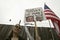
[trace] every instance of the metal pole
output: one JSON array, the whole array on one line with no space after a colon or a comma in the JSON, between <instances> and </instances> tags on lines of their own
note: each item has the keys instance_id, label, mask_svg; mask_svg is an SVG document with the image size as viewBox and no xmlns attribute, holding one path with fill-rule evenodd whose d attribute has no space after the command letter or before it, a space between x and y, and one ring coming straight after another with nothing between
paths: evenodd
<instances>
[{"instance_id":1,"label":"metal pole","mask_svg":"<svg viewBox=\"0 0 60 40\"><path fill-rule=\"evenodd\" d=\"M49 21L50 29L52 37L53 40L54 40L53 32L52 31L50 21L48 20Z\"/></svg>"}]
</instances>

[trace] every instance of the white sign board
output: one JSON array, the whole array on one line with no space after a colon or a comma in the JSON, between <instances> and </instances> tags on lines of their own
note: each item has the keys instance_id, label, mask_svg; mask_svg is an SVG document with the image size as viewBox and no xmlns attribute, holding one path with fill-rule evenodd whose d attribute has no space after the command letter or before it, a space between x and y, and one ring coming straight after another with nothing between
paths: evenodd
<instances>
[{"instance_id":1,"label":"white sign board","mask_svg":"<svg viewBox=\"0 0 60 40\"><path fill-rule=\"evenodd\" d=\"M34 14L36 17L36 19L35 17L36 21L40 21L44 20L45 17L43 12L42 7L38 7L38 8L26 9L25 14L25 21L28 22L34 22Z\"/></svg>"},{"instance_id":2,"label":"white sign board","mask_svg":"<svg viewBox=\"0 0 60 40\"><path fill-rule=\"evenodd\" d=\"M43 21L39 22L41 21L36 21L37 28L38 27L43 27L54 28L54 27L51 20L45 20ZM25 24L29 24L27 25L26 26L34 27L35 25L35 23L33 22L29 22Z\"/></svg>"}]
</instances>

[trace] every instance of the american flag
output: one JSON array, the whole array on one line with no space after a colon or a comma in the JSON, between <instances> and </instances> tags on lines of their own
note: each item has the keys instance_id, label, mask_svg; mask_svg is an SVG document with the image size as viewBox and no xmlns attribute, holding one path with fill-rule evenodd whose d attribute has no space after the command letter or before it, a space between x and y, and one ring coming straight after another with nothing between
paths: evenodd
<instances>
[{"instance_id":1,"label":"american flag","mask_svg":"<svg viewBox=\"0 0 60 40\"><path fill-rule=\"evenodd\" d=\"M55 28L58 35L59 37L60 35L60 20L58 16L45 4L44 5L44 11L46 18L47 19L51 19L52 22Z\"/></svg>"}]
</instances>

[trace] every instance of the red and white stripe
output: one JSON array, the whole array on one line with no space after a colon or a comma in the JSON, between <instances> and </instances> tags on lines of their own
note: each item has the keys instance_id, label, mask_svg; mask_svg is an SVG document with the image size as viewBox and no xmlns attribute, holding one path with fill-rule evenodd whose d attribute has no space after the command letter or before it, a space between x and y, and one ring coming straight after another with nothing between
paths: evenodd
<instances>
[{"instance_id":1,"label":"red and white stripe","mask_svg":"<svg viewBox=\"0 0 60 40\"><path fill-rule=\"evenodd\" d=\"M60 20L55 14L52 10L48 9L45 9L44 11L46 18L48 18L53 20L60 21ZM54 19L52 19L52 18L53 18Z\"/></svg>"},{"instance_id":2,"label":"red and white stripe","mask_svg":"<svg viewBox=\"0 0 60 40\"><path fill-rule=\"evenodd\" d=\"M60 33L60 23L59 25L60 21L60 20L58 16L56 16L54 12L50 9L44 9L44 14L45 12L46 19L51 19L53 24L55 28L58 33L59 36ZM57 20L57 24L56 22Z\"/></svg>"}]
</instances>

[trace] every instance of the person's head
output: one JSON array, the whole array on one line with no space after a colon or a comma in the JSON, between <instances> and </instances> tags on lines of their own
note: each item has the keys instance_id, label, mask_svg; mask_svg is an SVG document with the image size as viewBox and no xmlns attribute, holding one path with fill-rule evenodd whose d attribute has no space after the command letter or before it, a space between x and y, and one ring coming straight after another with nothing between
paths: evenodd
<instances>
[{"instance_id":1,"label":"person's head","mask_svg":"<svg viewBox=\"0 0 60 40\"><path fill-rule=\"evenodd\" d=\"M13 33L14 33L18 34L21 30L21 26L18 24L16 24L13 28Z\"/></svg>"},{"instance_id":2,"label":"person's head","mask_svg":"<svg viewBox=\"0 0 60 40\"><path fill-rule=\"evenodd\" d=\"M33 22L34 21L34 17L32 16L28 16L26 20L28 21L26 22Z\"/></svg>"}]
</instances>

